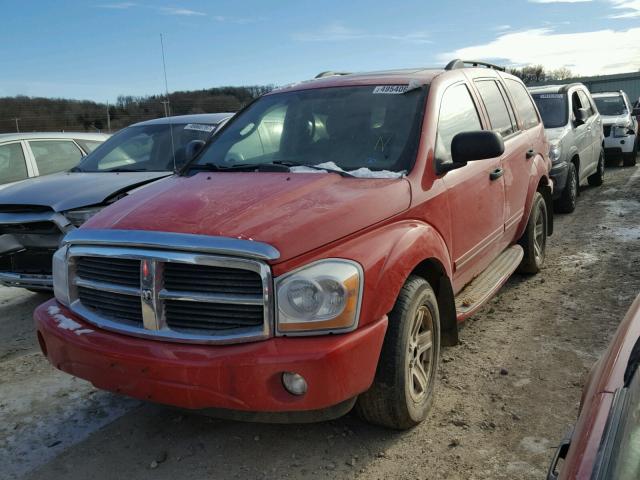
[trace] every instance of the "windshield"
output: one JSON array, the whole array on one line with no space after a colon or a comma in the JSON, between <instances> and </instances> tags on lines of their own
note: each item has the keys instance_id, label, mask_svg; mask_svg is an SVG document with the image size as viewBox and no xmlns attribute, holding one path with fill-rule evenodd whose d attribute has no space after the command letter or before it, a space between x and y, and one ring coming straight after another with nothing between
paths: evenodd
<instances>
[{"instance_id":1,"label":"windshield","mask_svg":"<svg viewBox=\"0 0 640 480\"><path fill-rule=\"evenodd\" d=\"M216 126L212 125L178 123L180 124L159 124L136 126L125 128L110 138L97 148L80 163L77 170L85 172L101 172L113 170L150 171L174 171L174 162L171 148L172 143L170 127L173 133L173 142L177 167L183 166L185 159L184 154L186 145L193 140L207 140Z\"/></svg>"},{"instance_id":2,"label":"windshield","mask_svg":"<svg viewBox=\"0 0 640 480\"><path fill-rule=\"evenodd\" d=\"M543 123L545 128L557 128L566 125L568 121L568 117L567 98L565 94L557 93L541 93L539 94L533 94L532 96L542 117Z\"/></svg>"},{"instance_id":3,"label":"windshield","mask_svg":"<svg viewBox=\"0 0 640 480\"><path fill-rule=\"evenodd\" d=\"M408 91L406 86L374 86L325 88L272 94L262 97L234 119L216 138L192 166L212 164L222 168L240 168L244 165L283 163L287 165L316 165L330 162L347 171L365 168L370 170L407 171L412 167L417 149L421 115L427 89L421 88Z\"/></svg>"},{"instance_id":4,"label":"windshield","mask_svg":"<svg viewBox=\"0 0 640 480\"><path fill-rule=\"evenodd\" d=\"M594 100L600 113L601 114L607 116L615 116L622 115L628 113L622 96L610 96L605 97L594 97Z\"/></svg>"}]
</instances>

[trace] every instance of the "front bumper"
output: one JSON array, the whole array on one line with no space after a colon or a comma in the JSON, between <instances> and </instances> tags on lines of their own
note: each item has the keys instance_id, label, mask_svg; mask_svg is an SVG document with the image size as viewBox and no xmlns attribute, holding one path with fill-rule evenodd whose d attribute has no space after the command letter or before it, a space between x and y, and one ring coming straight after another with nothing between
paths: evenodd
<instances>
[{"instance_id":1,"label":"front bumper","mask_svg":"<svg viewBox=\"0 0 640 480\"><path fill-rule=\"evenodd\" d=\"M552 198L555 200L561 196L566 184L568 171L568 163L563 161L552 165L549 175L553 182L553 191Z\"/></svg>"},{"instance_id":2,"label":"front bumper","mask_svg":"<svg viewBox=\"0 0 640 480\"><path fill-rule=\"evenodd\" d=\"M23 274L8 272L0 272L0 285L40 290L52 290L53 286L52 275Z\"/></svg>"},{"instance_id":3,"label":"front bumper","mask_svg":"<svg viewBox=\"0 0 640 480\"><path fill-rule=\"evenodd\" d=\"M636 135L629 135L624 137L617 137L609 136L604 139L605 154L610 155L617 155L631 153L634 148L636 140Z\"/></svg>"},{"instance_id":4,"label":"front bumper","mask_svg":"<svg viewBox=\"0 0 640 480\"><path fill-rule=\"evenodd\" d=\"M41 348L51 363L60 370L87 380L99 388L139 399L188 409L270 413L281 412L314 412L345 404L368 389L373 381L387 324L386 316L349 334L291 338L279 337L252 343L217 346L170 343L133 337L97 329L54 301L50 300L36 309L34 316ZM282 372L294 372L303 376L309 385L306 395L294 396L286 391L281 382ZM252 415L251 420L260 420Z\"/></svg>"}]
</instances>

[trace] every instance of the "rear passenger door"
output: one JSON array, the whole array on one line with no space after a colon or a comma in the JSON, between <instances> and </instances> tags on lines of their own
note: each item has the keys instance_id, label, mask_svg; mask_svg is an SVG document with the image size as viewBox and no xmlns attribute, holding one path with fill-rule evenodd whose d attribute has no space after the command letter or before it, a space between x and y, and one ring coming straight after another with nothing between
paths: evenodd
<instances>
[{"instance_id":1,"label":"rear passenger door","mask_svg":"<svg viewBox=\"0 0 640 480\"><path fill-rule=\"evenodd\" d=\"M27 142L30 148L37 170L37 175L41 176L68 170L79 164L83 154L79 148L72 140L31 140Z\"/></svg>"},{"instance_id":2,"label":"rear passenger door","mask_svg":"<svg viewBox=\"0 0 640 480\"><path fill-rule=\"evenodd\" d=\"M505 235L509 242L512 242L525 213L525 207L531 178L532 162L536 154L534 150L534 136L544 135L543 127L532 99L523 84L515 80L505 79L505 84L509 95L508 108L517 115L517 132L510 138L505 139L505 145L510 154L503 159L503 167L505 171L506 200ZM548 152L538 152L544 155Z\"/></svg>"},{"instance_id":3,"label":"rear passenger door","mask_svg":"<svg viewBox=\"0 0 640 480\"><path fill-rule=\"evenodd\" d=\"M26 179L31 176L24 151L22 142L18 141L0 145L0 185L6 184Z\"/></svg>"}]
</instances>

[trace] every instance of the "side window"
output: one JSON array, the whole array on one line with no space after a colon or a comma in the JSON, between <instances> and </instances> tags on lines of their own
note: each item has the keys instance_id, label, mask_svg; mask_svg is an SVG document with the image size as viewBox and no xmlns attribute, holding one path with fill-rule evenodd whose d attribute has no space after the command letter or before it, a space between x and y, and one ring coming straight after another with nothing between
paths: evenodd
<instances>
[{"instance_id":1,"label":"side window","mask_svg":"<svg viewBox=\"0 0 640 480\"><path fill-rule=\"evenodd\" d=\"M503 137L507 137L516 131L503 96L496 82L492 80L486 81L477 81L476 84L483 102L487 110L492 129Z\"/></svg>"},{"instance_id":2,"label":"side window","mask_svg":"<svg viewBox=\"0 0 640 480\"><path fill-rule=\"evenodd\" d=\"M77 143L84 149L87 154L93 152L96 148L102 144L102 142L91 140L87 140L75 139L76 143Z\"/></svg>"},{"instance_id":3,"label":"side window","mask_svg":"<svg viewBox=\"0 0 640 480\"><path fill-rule=\"evenodd\" d=\"M539 120L537 112L533 102L524 85L517 81L510 79L506 79L505 81L508 90L514 100L515 108L523 123L523 129L529 129L539 124Z\"/></svg>"},{"instance_id":4,"label":"side window","mask_svg":"<svg viewBox=\"0 0 640 480\"><path fill-rule=\"evenodd\" d=\"M70 141L29 141L29 145L33 153L40 176L67 170L77 165L81 159L82 153L74 143Z\"/></svg>"},{"instance_id":5,"label":"side window","mask_svg":"<svg viewBox=\"0 0 640 480\"><path fill-rule=\"evenodd\" d=\"M280 151L280 142L283 130L286 111L286 107L279 105L265 113L257 127L253 124L245 126L246 134L243 130L239 133L247 137L236 143L228 152L225 157L225 162L245 162L251 163L261 157Z\"/></svg>"},{"instance_id":6,"label":"side window","mask_svg":"<svg viewBox=\"0 0 640 480\"><path fill-rule=\"evenodd\" d=\"M462 132L482 130L482 128L476 108L468 89L465 84L460 84L448 88L443 95L441 102L438 121L435 152L437 160L443 163L448 163L452 161L451 156L451 143L455 135Z\"/></svg>"},{"instance_id":7,"label":"side window","mask_svg":"<svg viewBox=\"0 0 640 480\"><path fill-rule=\"evenodd\" d=\"M21 143L17 142L3 145L0 145L0 184L4 184L22 180L28 178L28 175L26 163Z\"/></svg>"},{"instance_id":8,"label":"side window","mask_svg":"<svg viewBox=\"0 0 640 480\"><path fill-rule=\"evenodd\" d=\"M580 99L580 102L585 110L587 110L588 116L591 117L594 113L591 103L588 97L583 90L578 90L578 94Z\"/></svg>"},{"instance_id":9,"label":"side window","mask_svg":"<svg viewBox=\"0 0 640 480\"><path fill-rule=\"evenodd\" d=\"M571 104L573 117L574 121L577 118L578 114L578 109L583 108L581 99L580 98L577 91L574 91L571 97Z\"/></svg>"}]
</instances>

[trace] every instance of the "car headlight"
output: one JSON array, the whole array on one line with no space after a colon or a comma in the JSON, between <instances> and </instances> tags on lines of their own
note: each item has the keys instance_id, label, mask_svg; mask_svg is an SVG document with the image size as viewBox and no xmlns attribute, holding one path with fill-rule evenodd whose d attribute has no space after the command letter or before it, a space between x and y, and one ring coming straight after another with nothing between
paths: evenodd
<instances>
[{"instance_id":1,"label":"car headlight","mask_svg":"<svg viewBox=\"0 0 640 480\"><path fill-rule=\"evenodd\" d=\"M278 332L282 334L313 334L351 331L357 327L364 280L361 266L355 262L339 259L328 259L313 263L276 279L275 283L277 304L276 320Z\"/></svg>"},{"instance_id":2,"label":"car headlight","mask_svg":"<svg viewBox=\"0 0 640 480\"><path fill-rule=\"evenodd\" d=\"M559 144L552 144L550 147L549 154L550 160L551 158L552 163L556 163L560 161L561 153L561 148Z\"/></svg>"},{"instance_id":3,"label":"car headlight","mask_svg":"<svg viewBox=\"0 0 640 480\"><path fill-rule=\"evenodd\" d=\"M98 206L96 207L90 207L71 210L66 211L62 213L74 226L78 227L80 226L104 208L104 206Z\"/></svg>"},{"instance_id":4,"label":"car headlight","mask_svg":"<svg viewBox=\"0 0 640 480\"><path fill-rule=\"evenodd\" d=\"M52 268L52 272L54 295L57 300L65 306L69 306L70 302L68 276L67 252L69 247L65 245L56 251L53 257Z\"/></svg>"}]
</instances>

